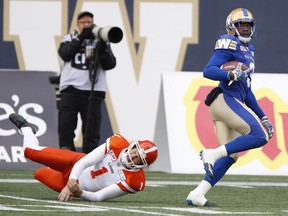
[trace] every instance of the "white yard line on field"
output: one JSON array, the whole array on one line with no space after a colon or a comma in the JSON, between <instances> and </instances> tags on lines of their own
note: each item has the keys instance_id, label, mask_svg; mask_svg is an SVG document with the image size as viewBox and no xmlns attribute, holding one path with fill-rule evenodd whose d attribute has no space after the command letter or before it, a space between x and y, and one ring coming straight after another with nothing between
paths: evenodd
<instances>
[{"instance_id":1,"label":"white yard line on field","mask_svg":"<svg viewBox=\"0 0 288 216\"><path fill-rule=\"evenodd\" d=\"M97 206L89 204L89 205L82 204L68 203L56 201L46 200L41 200L21 197L2 195L0 193L0 197L33 202L33 205L0 205L0 211L31 211L36 212L34 211L40 212L47 211L51 212L51 209L59 210L60 209L71 212L94 212L107 211L111 210L118 211L142 214L154 215L171 216L181 216L181 214L166 214L162 212L155 212L155 209L170 210L170 211L191 213L201 214L222 215L239 215L237 214L246 215L244 214L251 215L256 215L271 214L268 212L233 212L214 210L210 210L198 208L185 208L151 207L146 207L145 206L146 210L141 210L137 207L131 208L132 207L126 208L117 208L111 207ZM39 202L53 204L57 205L45 205L37 206L36 203ZM153 211L147 211L147 209L154 209ZM36 207L36 209L30 209L31 207ZM38 210L37 208L42 208ZM42 209L47 208L47 210Z\"/></svg>"},{"instance_id":2,"label":"white yard line on field","mask_svg":"<svg viewBox=\"0 0 288 216\"><path fill-rule=\"evenodd\" d=\"M194 213L198 214L225 215L239 215L239 214L243 215L247 214L248 215L256 215L271 214L268 212L233 212L214 210L210 210L198 208L194 208L190 207L189 208L157 207L145 207L145 210L139 210L142 209L136 206L133 209L132 207L126 208L118 208L112 207L98 206L91 204L88 205L84 204L79 204L62 202L49 200L43 200L27 198L14 196L2 195L0 193L0 197L4 198L20 200L33 202L33 205L0 205L0 211L31 211L35 212L36 211L40 212L47 211L51 212L51 209L55 209L55 211L60 209L65 211L78 212L94 212L107 211L112 210L132 213L136 213L140 215L145 214L150 215L173 216L182 216L178 212ZM162 212L164 210L168 210L177 212L179 214L171 214ZM39 202L53 204L57 205L40 205L39 207L36 203ZM155 212L155 209L163 210L160 212ZM36 207L36 209L31 209L31 207ZM146 211L150 209L153 211ZM46 210L42 208L48 208Z\"/></svg>"},{"instance_id":3,"label":"white yard line on field","mask_svg":"<svg viewBox=\"0 0 288 216\"><path fill-rule=\"evenodd\" d=\"M241 182L232 182L225 181L217 183L217 186L237 187L248 187L246 188L255 187L260 187L258 186L265 187L273 187L271 186L280 187L286 187L288 186L288 182ZM199 182L193 181L147 181L147 186L154 186L161 185L159 186L174 185L178 185L195 186L199 184Z\"/></svg>"},{"instance_id":4,"label":"white yard line on field","mask_svg":"<svg viewBox=\"0 0 288 216\"><path fill-rule=\"evenodd\" d=\"M0 183L39 183L39 181L32 179L0 179Z\"/></svg>"},{"instance_id":5,"label":"white yard line on field","mask_svg":"<svg viewBox=\"0 0 288 216\"><path fill-rule=\"evenodd\" d=\"M239 187L275 187L288 187L288 182L239 182L234 181L236 182L223 181L218 183L217 186ZM179 186L184 185L190 186L188 185L195 186L199 184L199 182L197 181L147 181L145 186L153 186L151 187L160 186L179 185ZM0 183L39 183L39 181L32 179L0 179Z\"/></svg>"},{"instance_id":6,"label":"white yard line on field","mask_svg":"<svg viewBox=\"0 0 288 216\"><path fill-rule=\"evenodd\" d=\"M202 214L213 214L230 215L235 215L239 214L244 215L256 215L271 214L268 212L236 212L220 211L210 210L198 208L168 208L164 208L162 209L173 210L179 212L186 212Z\"/></svg>"},{"instance_id":7,"label":"white yard line on field","mask_svg":"<svg viewBox=\"0 0 288 216\"><path fill-rule=\"evenodd\" d=\"M10 204L6 205L0 204L0 211L41 211L56 211L63 210L61 211L86 212L94 212L113 211L126 212L138 214L172 216L181 216L181 212L184 213L206 214L217 215L240 215L238 214L246 215L257 215L272 214L268 212L228 212L215 209L210 210L198 208L189 207L185 208L163 207L150 207L148 205L145 209L137 207L122 207L124 208L102 206L102 204L98 203L80 204L68 202L62 202L50 200L42 200L23 197L13 196L6 195L0 194L0 198L11 199L26 201L31 202L31 205L20 205ZM239 187L243 188L260 187L288 187L288 182L219 182L218 186ZM147 181L146 186L155 187L163 187L171 185L178 185L182 186L191 185L198 185L199 182L193 181L162 181ZM31 179L0 179L0 183L39 183L37 180ZM37 202L46 203L43 205L37 205ZM163 213L163 210L170 211L172 213ZM156 211L158 208L159 212Z\"/></svg>"},{"instance_id":8,"label":"white yard line on field","mask_svg":"<svg viewBox=\"0 0 288 216\"><path fill-rule=\"evenodd\" d=\"M134 213L143 214L153 215L174 216L181 216L178 214L167 214L159 212L152 211L148 211L140 210L136 208L135 209L121 208L110 207L100 206L95 205L95 203L83 204L79 204L64 202L48 200L43 200L28 198L14 196L2 195L0 193L0 198L6 198L34 202L32 203L38 202L54 204L57 204L52 206L50 205L42 205L39 207L53 208L79 212L89 212L93 211L96 212L103 211L107 211L111 210L118 211ZM8 206L10 205L0 205L0 211L7 210L15 211L15 206L13 207ZM23 209L24 205L20 205L22 208L17 210L26 211L31 211L31 209ZM48 209L47 209L47 211L52 211Z\"/></svg>"}]
</instances>

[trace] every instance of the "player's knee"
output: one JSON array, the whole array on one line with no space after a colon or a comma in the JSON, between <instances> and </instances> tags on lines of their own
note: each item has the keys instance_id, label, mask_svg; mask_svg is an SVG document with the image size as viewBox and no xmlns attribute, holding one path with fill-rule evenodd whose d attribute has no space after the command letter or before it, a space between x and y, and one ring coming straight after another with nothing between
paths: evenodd
<instances>
[{"instance_id":1,"label":"player's knee","mask_svg":"<svg viewBox=\"0 0 288 216\"><path fill-rule=\"evenodd\" d=\"M34 174L34 178L39 181L42 182L43 174L44 172L43 171L47 168L40 168L36 170Z\"/></svg>"},{"instance_id":2,"label":"player's knee","mask_svg":"<svg viewBox=\"0 0 288 216\"><path fill-rule=\"evenodd\" d=\"M35 179L39 180L40 175L39 170L39 169L35 171L34 176Z\"/></svg>"},{"instance_id":3,"label":"player's knee","mask_svg":"<svg viewBox=\"0 0 288 216\"><path fill-rule=\"evenodd\" d=\"M234 153L230 155L229 155L234 161L234 163L237 162L238 158L239 158L239 154L238 153Z\"/></svg>"},{"instance_id":4,"label":"player's knee","mask_svg":"<svg viewBox=\"0 0 288 216\"><path fill-rule=\"evenodd\" d=\"M261 137L263 138L259 138L260 147L261 146L263 146L268 143L268 139L267 141L266 137Z\"/></svg>"},{"instance_id":5,"label":"player's knee","mask_svg":"<svg viewBox=\"0 0 288 216\"><path fill-rule=\"evenodd\" d=\"M265 145L266 143L267 145L268 140L267 140L265 135L261 136L257 136L255 137L256 139L257 146L255 147L261 147Z\"/></svg>"},{"instance_id":6,"label":"player's knee","mask_svg":"<svg viewBox=\"0 0 288 216\"><path fill-rule=\"evenodd\" d=\"M260 127L254 130L252 130L251 134L254 135L255 139L257 139L256 142L257 142L259 147L264 146L268 141L268 136L266 131L263 131L263 128Z\"/></svg>"}]
</instances>

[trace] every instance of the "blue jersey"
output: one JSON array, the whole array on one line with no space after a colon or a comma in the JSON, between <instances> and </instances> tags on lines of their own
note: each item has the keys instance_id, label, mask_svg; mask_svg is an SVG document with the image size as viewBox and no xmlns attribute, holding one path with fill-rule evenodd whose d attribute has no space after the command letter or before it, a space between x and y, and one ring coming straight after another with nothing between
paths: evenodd
<instances>
[{"instance_id":1,"label":"blue jersey","mask_svg":"<svg viewBox=\"0 0 288 216\"><path fill-rule=\"evenodd\" d=\"M254 49L253 45L249 43L245 44L240 41L237 37L228 34L224 34L217 38L213 55L212 56L205 68L203 74L206 78L219 81L219 85L222 89L223 93L237 99L242 102L245 102L260 118L264 116L263 112L259 106L251 89L252 74L254 73L255 64L254 57ZM241 62L247 66L250 70L247 77L240 81L234 81L230 86L229 84L230 80L227 71L222 70L221 66L225 63L230 61L237 61Z\"/></svg>"},{"instance_id":2,"label":"blue jersey","mask_svg":"<svg viewBox=\"0 0 288 216\"><path fill-rule=\"evenodd\" d=\"M245 99L250 87L251 79L255 67L254 60L254 47L250 44L244 44L240 42L238 38L228 34L224 34L226 35L222 35L217 39L215 47L214 54L207 65L204 71L204 76L211 79L220 81L219 86L221 86L224 92L234 97L243 102ZM249 73L248 72L248 77L241 81L235 82L234 81L232 85L228 86L229 83L227 71L220 70L220 68L223 64L230 61L237 61L241 62L251 69Z\"/></svg>"}]
</instances>

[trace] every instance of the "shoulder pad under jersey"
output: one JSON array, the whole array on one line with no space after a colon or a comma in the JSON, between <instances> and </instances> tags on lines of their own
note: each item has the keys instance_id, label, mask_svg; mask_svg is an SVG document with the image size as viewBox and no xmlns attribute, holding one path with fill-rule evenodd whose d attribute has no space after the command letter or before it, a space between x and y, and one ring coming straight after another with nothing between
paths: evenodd
<instances>
[{"instance_id":1,"label":"shoulder pad under jersey","mask_svg":"<svg viewBox=\"0 0 288 216\"><path fill-rule=\"evenodd\" d=\"M220 49L236 50L237 48L237 44L241 42L235 37L231 35L227 34L224 35L222 35L219 37L218 38L215 45L215 50Z\"/></svg>"},{"instance_id":2,"label":"shoulder pad under jersey","mask_svg":"<svg viewBox=\"0 0 288 216\"><path fill-rule=\"evenodd\" d=\"M129 142L122 136L118 134L114 134L114 135L110 137L106 140L106 144L107 152L110 150L113 150L117 157L120 155L121 151L129 146Z\"/></svg>"}]
</instances>

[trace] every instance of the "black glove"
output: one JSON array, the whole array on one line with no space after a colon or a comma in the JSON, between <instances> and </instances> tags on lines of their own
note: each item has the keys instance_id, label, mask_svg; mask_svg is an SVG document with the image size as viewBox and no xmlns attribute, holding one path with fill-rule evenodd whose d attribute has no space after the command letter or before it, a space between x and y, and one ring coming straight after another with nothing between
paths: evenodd
<instances>
[{"instance_id":1,"label":"black glove","mask_svg":"<svg viewBox=\"0 0 288 216\"><path fill-rule=\"evenodd\" d=\"M110 44L108 44L105 42L101 40L99 40L96 45L96 46L99 51L99 59L101 66L104 70L108 70L113 69L116 65L116 59L111 49Z\"/></svg>"},{"instance_id":2,"label":"black glove","mask_svg":"<svg viewBox=\"0 0 288 216\"><path fill-rule=\"evenodd\" d=\"M100 54L105 54L103 53L107 52L108 45L107 44L107 43L102 40L100 40L98 41L96 47L97 45Z\"/></svg>"},{"instance_id":3,"label":"black glove","mask_svg":"<svg viewBox=\"0 0 288 216\"><path fill-rule=\"evenodd\" d=\"M95 37L93 33L92 32L93 28L97 25L93 24L92 25L88 27L84 27L82 31L79 35L78 38L81 43L84 39L95 39Z\"/></svg>"},{"instance_id":4,"label":"black glove","mask_svg":"<svg viewBox=\"0 0 288 216\"><path fill-rule=\"evenodd\" d=\"M274 134L274 130L272 125L268 119L267 115L266 117L265 115L261 120L262 124L265 128L269 136L269 140L270 139L272 138Z\"/></svg>"}]
</instances>

